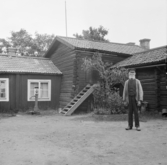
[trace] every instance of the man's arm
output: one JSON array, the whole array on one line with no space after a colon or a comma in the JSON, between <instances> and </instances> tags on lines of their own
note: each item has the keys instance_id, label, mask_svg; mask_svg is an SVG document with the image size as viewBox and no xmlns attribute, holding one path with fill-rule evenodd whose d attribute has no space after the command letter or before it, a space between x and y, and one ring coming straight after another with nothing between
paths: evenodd
<instances>
[{"instance_id":1,"label":"man's arm","mask_svg":"<svg viewBox=\"0 0 167 165\"><path fill-rule=\"evenodd\" d=\"M139 91L139 100L142 101L143 101L143 89L140 81L138 79Z\"/></svg>"},{"instance_id":2,"label":"man's arm","mask_svg":"<svg viewBox=\"0 0 167 165\"><path fill-rule=\"evenodd\" d=\"M123 95L123 101L127 100L125 99L127 94L127 81L126 81L124 86Z\"/></svg>"}]
</instances>

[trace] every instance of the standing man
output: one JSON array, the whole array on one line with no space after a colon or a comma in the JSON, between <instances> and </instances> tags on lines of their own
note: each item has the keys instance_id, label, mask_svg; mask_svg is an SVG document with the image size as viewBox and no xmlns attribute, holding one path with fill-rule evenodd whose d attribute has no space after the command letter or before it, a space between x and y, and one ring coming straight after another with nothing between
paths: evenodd
<instances>
[{"instance_id":1,"label":"standing man","mask_svg":"<svg viewBox=\"0 0 167 165\"><path fill-rule=\"evenodd\" d=\"M139 106L141 105L141 101L143 101L143 90L141 84L139 80L135 78L136 74L135 69L129 69L129 79L125 82L123 94L123 100L128 107L129 111L128 112L128 128L127 126L126 130L131 130L133 127L133 114L134 112L135 120L135 126L137 131L138 131L142 130L140 128L139 119L138 110L137 106Z\"/></svg>"}]
</instances>

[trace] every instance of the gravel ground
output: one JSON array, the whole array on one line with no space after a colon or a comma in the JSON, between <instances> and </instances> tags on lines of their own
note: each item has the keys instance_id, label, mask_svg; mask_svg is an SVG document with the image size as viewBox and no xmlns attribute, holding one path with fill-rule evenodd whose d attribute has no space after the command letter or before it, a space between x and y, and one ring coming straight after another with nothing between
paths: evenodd
<instances>
[{"instance_id":1,"label":"gravel ground","mask_svg":"<svg viewBox=\"0 0 167 165\"><path fill-rule=\"evenodd\" d=\"M108 117L103 116L103 120L98 120L97 117L88 115L80 115L67 117L52 113L53 114L42 113L44 114L38 116L32 115L19 114L14 117L10 117L0 118L0 165L91 165L163 165L167 165L167 120L158 119L142 120L141 125L142 131L139 132L134 129L130 131L126 131L125 128L127 126L126 115L121 121L119 115L114 116L108 120L104 119ZM114 120L115 118L119 118L119 120Z\"/></svg>"}]
</instances>

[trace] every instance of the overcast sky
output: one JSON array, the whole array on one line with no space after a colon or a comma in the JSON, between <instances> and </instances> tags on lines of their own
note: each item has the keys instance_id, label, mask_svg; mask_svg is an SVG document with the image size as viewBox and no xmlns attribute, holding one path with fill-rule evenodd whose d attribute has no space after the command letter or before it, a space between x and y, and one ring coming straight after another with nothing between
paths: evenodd
<instances>
[{"instance_id":1,"label":"overcast sky","mask_svg":"<svg viewBox=\"0 0 167 165\"><path fill-rule=\"evenodd\" d=\"M139 39L147 38L151 39L150 46L152 48L167 45L167 0L66 0L67 12L68 36L72 38L74 33L82 34L82 30L88 29L90 26L98 28L101 25L110 31L106 38L113 42L123 43L134 42L139 45ZM28 31L29 33L34 34L35 32L51 34L62 36L66 36L65 29L65 0L0 0L1 4L0 15L0 38L5 38L9 37L11 31L18 31L22 28Z\"/></svg>"}]
</instances>

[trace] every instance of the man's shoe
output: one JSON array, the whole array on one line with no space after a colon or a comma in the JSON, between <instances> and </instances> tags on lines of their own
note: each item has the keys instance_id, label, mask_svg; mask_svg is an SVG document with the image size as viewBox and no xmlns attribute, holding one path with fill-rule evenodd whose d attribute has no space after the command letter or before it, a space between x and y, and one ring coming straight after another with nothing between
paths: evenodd
<instances>
[{"instance_id":1,"label":"man's shoe","mask_svg":"<svg viewBox=\"0 0 167 165\"><path fill-rule=\"evenodd\" d=\"M141 131L140 127L136 127L137 132L138 131Z\"/></svg>"},{"instance_id":2,"label":"man's shoe","mask_svg":"<svg viewBox=\"0 0 167 165\"><path fill-rule=\"evenodd\" d=\"M126 127L128 128L124 128L127 130L132 130L132 127Z\"/></svg>"}]
</instances>

